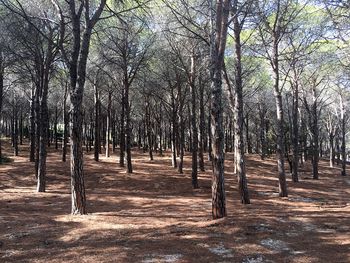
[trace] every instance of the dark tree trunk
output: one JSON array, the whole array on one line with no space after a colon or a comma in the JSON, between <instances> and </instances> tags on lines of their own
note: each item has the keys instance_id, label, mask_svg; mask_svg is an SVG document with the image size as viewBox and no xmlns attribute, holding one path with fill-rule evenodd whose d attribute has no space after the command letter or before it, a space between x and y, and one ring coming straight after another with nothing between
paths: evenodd
<instances>
[{"instance_id":1,"label":"dark tree trunk","mask_svg":"<svg viewBox=\"0 0 350 263\"><path fill-rule=\"evenodd\" d=\"M162 126L163 120L162 105L160 105L159 120L159 155L162 156L163 156L163 142L162 144L163 136L163 131Z\"/></svg>"},{"instance_id":2,"label":"dark tree trunk","mask_svg":"<svg viewBox=\"0 0 350 263\"><path fill-rule=\"evenodd\" d=\"M312 166L313 168L313 179L319 179L319 173L318 169L319 161L319 133L318 120L317 107L316 100L313 104L312 109L312 116L313 120L312 120L313 148Z\"/></svg>"},{"instance_id":3,"label":"dark tree trunk","mask_svg":"<svg viewBox=\"0 0 350 263\"><path fill-rule=\"evenodd\" d=\"M292 119L292 149L293 153L292 162L292 178L293 182L298 182L299 180L298 176L299 150L299 125L298 127L299 121L299 92L298 83L295 83L295 85L293 85L293 98Z\"/></svg>"},{"instance_id":4,"label":"dark tree trunk","mask_svg":"<svg viewBox=\"0 0 350 263\"><path fill-rule=\"evenodd\" d=\"M35 162L35 150L36 146L35 131L35 99L35 89L33 85L31 92L30 109L30 157L29 155L30 162Z\"/></svg>"},{"instance_id":5,"label":"dark tree trunk","mask_svg":"<svg viewBox=\"0 0 350 263\"><path fill-rule=\"evenodd\" d=\"M19 144L22 145L23 145L23 128L24 130L23 123L23 110L21 107L20 112L19 127ZM1 148L1 144L0 146Z\"/></svg>"},{"instance_id":6,"label":"dark tree trunk","mask_svg":"<svg viewBox=\"0 0 350 263\"><path fill-rule=\"evenodd\" d=\"M345 138L346 132L345 128L346 129L345 111L345 107L342 96L341 98L340 96L341 102L341 147L342 163L341 174L342 176L346 176L346 137Z\"/></svg>"},{"instance_id":7,"label":"dark tree trunk","mask_svg":"<svg viewBox=\"0 0 350 263\"><path fill-rule=\"evenodd\" d=\"M172 167L177 168L176 149L176 134L178 133L177 128L177 122L176 118L177 114L176 112L174 95L172 95L172 121L171 140L172 158Z\"/></svg>"},{"instance_id":8,"label":"dark tree trunk","mask_svg":"<svg viewBox=\"0 0 350 263\"><path fill-rule=\"evenodd\" d=\"M211 37L211 70L210 75L212 83L211 84L211 122L212 144L212 161L213 165L212 188L212 214L213 220L227 216L226 207L226 203L224 177L224 137L223 124L222 85L222 73L227 35L227 26L230 1L228 0L217 0L216 7L215 31L212 32ZM213 10L211 15L213 24L213 21ZM215 42L214 39L214 32L215 34Z\"/></svg>"},{"instance_id":9,"label":"dark tree trunk","mask_svg":"<svg viewBox=\"0 0 350 263\"><path fill-rule=\"evenodd\" d=\"M107 116L106 125L106 156L107 158L110 157L110 142L111 118L111 112L112 96L112 92L109 92L108 95Z\"/></svg>"},{"instance_id":10,"label":"dark tree trunk","mask_svg":"<svg viewBox=\"0 0 350 263\"><path fill-rule=\"evenodd\" d=\"M332 130L329 135L329 151L330 151L329 155L329 159L330 167L333 168L335 163L334 145L334 135Z\"/></svg>"},{"instance_id":11,"label":"dark tree trunk","mask_svg":"<svg viewBox=\"0 0 350 263\"><path fill-rule=\"evenodd\" d=\"M147 97L146 106L146 118L147 136L148 143L149 159L152 160L153 160L152 142L152 137L151 120L151 116L149 100Z\"/></svg>"},{"instance_id":12,"label":"dark tree trunk","mask_svg":"<svg viewBox=\"0 0 350 263\"><path fill-rule=\"evenodd\" d=\"M12 126L13 140L13 144L14 156L18 156L18 115L16 102L14 99L13 104L13 122Z\"/></svg>"},{"instance_id":13,"label":"dark tree trunk","mask_svg":"<svg viewBox=\"0 0 350 263\"><path fill-rule=\"evenodd\" d=\"M48 118L48 111L47 100L48 88L48 84L47 82L43 88L43 92L42 97L40 103L40 112L41 124L40 133L39 154L38 175L37 188L37 192L45 192L46 188L46 167L47 149L46 149L48 138L48 127L49 123Z\"/></svg>"},{"instance_id":14,"label":"dark tree trunk","mask_svg":"<svg viewBox=\"0 0 350 263\"><path fill-rule=\"evenodd\" d=\"M4 54L1 47L0 48L0 120L2 120L3 114L2 116L3 100L4 82ZM0 131L0 162L1 164L3 160L2 149L2 143L1 136L2 138L2 134Z\"/></svg>"},{"instance_id":15,"label":"dark tree trunk","mask_svg":"<svg viewBox=\"0 0 350 263\"><path fill-rule=\"evenodd\" d=\"M95 161L99 161L99 155L101 146L99 145L101 144L100 139L100 102L98 90L97 85L97 79L95 80L94 89L95 105L94 109L95 109L95 127L94 140L95 138L94 145L94 157Z\"/></svg>"},{"instance_id":16,"label":"dark tree trunk","mask_svg":"<svg viewBox=\"0 0 350 263\"><path fill-rule=\"evenodd\" d=\"M199 163L199 167L200 171L204 172L205 171L204 162L204 144L205 124L205 117L204 98L204 84L202 83L202 79L200 75L199 82L199 108L199 112L200 110L199 117L199 147L198 151Z\"/></svg>"},{"instance_id":17,"label":"dark tree trunk","mask_svg":"<svg viewBox=\"0 0 350 263\"><path fill-rule=\"evenodd\" d=\"M121 98L122 104L121 103L122 109L121 109L120 128L120 148L119 163L120 167L124 167L125 165L124 161L125 155L125 115L126 111L125 106L126 105L125 98L125 91L123 86L122 95L122 100Z\"/></svg>"},{"instance_id":18,"label":"dark tree trunk","mask_svg":"<svg viewBox=\"0 0 350 263\"><path fill-rule=\"evenodd\" d=\"M55 146L56 151L58 148L58 126L57 128L58 124L58 108L56 105L55 110L55 119L54 126Z\"/></svg>"},{"instance_id":19,"label":"dark tree trunk","mask_svg":"<svg viewBox=\"0 0 350 263\"><path fill-rule=\"evenodd\" d=\"M260 132L261 156L262 161L263 160L266 158L267 154L267 149L266 130L266 110L264 105L261 105L260 102L258 106L259 110L260 126L259 128Z\"/></svg>"},{"instance_id":20,"label":"dark tree trunk","mask_svg":"<svg viewBox=\"0 0 350 263\"><path fill-rule=\"evenodd\" d=\"M129 99L129 84L127 79L125 79L125 96L124 101L125 105L126 121L126 125L125 129L126 135L126 151L127 167L127 171L128 173L132 173L133 172L132 167L131 147L131 131L132 133L131 126L130 106ZM128 75L124 76L127 77L127 76Z\"/></svg>"},{"instance_id":21,"label":"dark tree trunk","mask_svg":"<svg viewBox=\"0 0 350 263\"><path fill-rule=\"evenodd\" d=\"M64 94L63 107L63 126L64 124L63 133L63 137L62 156L62 161L65 162L66 162L67 149L68 137L69 115L68 117L67 105L68 87L68 85L66 85Z\"/></svg>"},{"instance_id":22,"label":"dark tree trunk","mask_svg":"<svg viewBox=\"0 0 350 263\"><path fill-rule=\"evenodd\" d=\"M191 172L192 178L192 185L194 189L198 188L198 161L197 157L198 153L198 139L197 118L196 100L195 79L195 59L193 55L191 58L191 69L190 80L191 100L192 112L191 116L192 136L192 174Z\"/></svg>"}]
</instances>

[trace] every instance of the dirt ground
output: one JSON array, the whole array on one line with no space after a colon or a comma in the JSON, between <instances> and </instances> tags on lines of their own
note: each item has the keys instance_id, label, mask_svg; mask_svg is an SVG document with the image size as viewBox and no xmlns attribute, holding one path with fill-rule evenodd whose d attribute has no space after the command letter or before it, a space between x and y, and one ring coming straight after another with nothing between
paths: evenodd
<instances>
[{"instance_id":1,"label":"dirt ground","mask_svg":"<svg viewBox=\"0 0 350 263\"><path fill-rule=\"evenodd\" d=\"M199 175L200 190L193 190L191 186L190 169L190 156L186 157L185 174L179 174L171 166L170 154L166 153L163 158L155 155L155 161L149 161L147 155L137 151L133 152L134 174L127 174L117 164L117 157L103 158L96 164L91 153L85 156L85 173L88 204L88 216L70 216L70 188L69 163L60 162L60 152L49 149L47 193L35 193L36 182L33 173L33 164L28 161L28 148L23 146L19 155L13 162L0 166L0 262L170 262L241 262L248 263L271 262L350 262L350 176L341 177L339 168L329 168L326 161L320 162L320 180L312 180L310 165L305 165L301 172L301 183L293 184L288 173L289 198L278 198L276 163L272 158L262 162L258 156L252 155L248 156L247 173L252 205L240 205L237 189L237 184L232 168L231 155L227 156L225 173L228 217L217 221L211 220L211 182L210 163L206 162L206 172Z\"/></svg>"}]
</instances>

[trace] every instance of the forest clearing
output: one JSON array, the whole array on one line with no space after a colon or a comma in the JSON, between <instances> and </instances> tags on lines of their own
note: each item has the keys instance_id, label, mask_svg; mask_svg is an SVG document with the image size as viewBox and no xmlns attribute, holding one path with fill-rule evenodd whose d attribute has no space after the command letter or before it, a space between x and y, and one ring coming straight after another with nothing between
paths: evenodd
<instances>
[{"instance_id":1,"label":"forest clearing","mask_svg":"<svg viewBox=\"0 0 350 263\"><path fill-rule=\"evenodd\" d=\"M199 176L199 189L192 190L190 169L185 169L183 174L179 174L171 168L171 156L168 152L162 157L156 156L155 161L149 161L146 153L134 152L134 172L131 176L115 165L116 157L102 158L100 163L95 163L91 154L85 156L86 162L87 215L80 217L70 216L69 164L62 165L59 161L60 157L55 151L49 151L47 193L32 193L37 180L32 175L33 165L27 161L27 151L23 151L13 162L2 166L0 176L1 181L0 196L1 230L0 235L1 239L0 262L180 262L325 262L349 262L350 254L350 227L349 223L350 201L350 179L339 176L340 168L328 168L325 161L320 162L321 172L319 181L312 180L311 165L306 165L301 170L301 183L293 184L288 180L290 187L289 197L281 199L278 194L275 163L273 159L262 161L255 155L249 155L247 159L247 170L251 192L252 205L244 206L238 200L237 183L230 166L226 167L226 181L228 216L220 221L212 220L210 215L211 207L210 194L211 182L210 163L206 163L207 171ZM190 158L186 155L185 164L190 165Z\"/></svg>"},{"instance_id":2,"label":"forest clearing","mask_svg":"<svg viewBox=\"0 0 350 263\"><path fill-rule=\"evenodd\" d=\"M259 263L297 262L302 263L350 263L350 132L350 0L37 0L0 0L0 262L75 262L212 263L216 262Z\"/></svg>"}]
</instances>

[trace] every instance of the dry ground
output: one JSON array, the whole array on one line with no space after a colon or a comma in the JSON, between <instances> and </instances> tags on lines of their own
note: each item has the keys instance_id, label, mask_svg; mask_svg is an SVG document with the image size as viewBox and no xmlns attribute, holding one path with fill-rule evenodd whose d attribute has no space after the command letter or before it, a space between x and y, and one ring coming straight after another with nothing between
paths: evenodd
<instances>
[{"instance_id":1,"label":"dry ground","mask_svg":"<svg viewBox=\"0 0 350 263\"><path fill-rule=\"evenodd\" d=\"M172 168L169 152L163 157L155 156L155 161L149 161L145 153L134 151L134 173L129 175L118 167L116 155L96 163L91 155L85 155L85 173L89 215L83 216L70 216L70 187L69 164L60 162L60 153L49 150L47 193L35 193L35 180L33 174L33 164L28 162L27 147L22 147L20 156L11 163L0 166L0 262L184 262L243 262L248 263L271 262L350 262L350 177L341 177L339 168L329 169L325 161L320 163L320 181L312 180L309 165L302 168L300 184L293 184L288 175L289 198L278 198L275 160L271 159L261 162L258 156L249 155L247 169L252 205L240 205L236 188L237 184L232 169L231 155L226 162L226 185L228 218L217 221L211 221L211 207L210 164L206 163L206 172L199 175L200 190L193 190L191 186L189 157L187 157L185 174L180 175Z\"/></svg>"}]
</instances>

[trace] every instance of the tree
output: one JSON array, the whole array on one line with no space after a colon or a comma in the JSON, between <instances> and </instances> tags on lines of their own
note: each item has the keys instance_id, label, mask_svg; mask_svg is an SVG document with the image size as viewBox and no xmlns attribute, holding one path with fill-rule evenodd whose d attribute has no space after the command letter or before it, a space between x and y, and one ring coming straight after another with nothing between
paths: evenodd
<instances>
[{"instance_id":1,"label":"tree","mask_svg":"<svg viewBox=\"0 0 350 263\"><path fill-rule=\"evenodd\" d=\"M211 45L211 122L212 144L212 158L213 166L212 189L212 215L214 219L221 218L226 216L226 204L224 180L224 143L223 120L222 89L222 73L226 43L228 26L227 26L230 7L229 5L230 1L226 0L217 0L215 9L217 15L211 14L212 19L216 21L214 26L210 43Z\"/></svg>"},{"instance_id":2,"label":"tree","mask_svg":"<svg viewBox=\"0 0 350 263\"><path fill-rule=\"evenodd\" d=\"M67 3L69 10L67 14L65 13L66 9L60 5L61 3L55 0L54 3L60 18L60 36L61 34L60 49L63 57L69 68L70 82L70 95L71 121L70 125L71 133L71 168L72 214L86 214L86 200L84 178L83 167L82 130L83 119L82 104L86 74L86 69L89 52L91 36L94 28L99 19L106 4L106 0L99 1L96 9L91 11L91 1L87 0L82 1L70 0ZM67 26L71 25L72 41L70 46L65 45L64 40L67 33ZM66 17L70 18L69 24L67 24Z\"/></svg>"}]
</instances>

